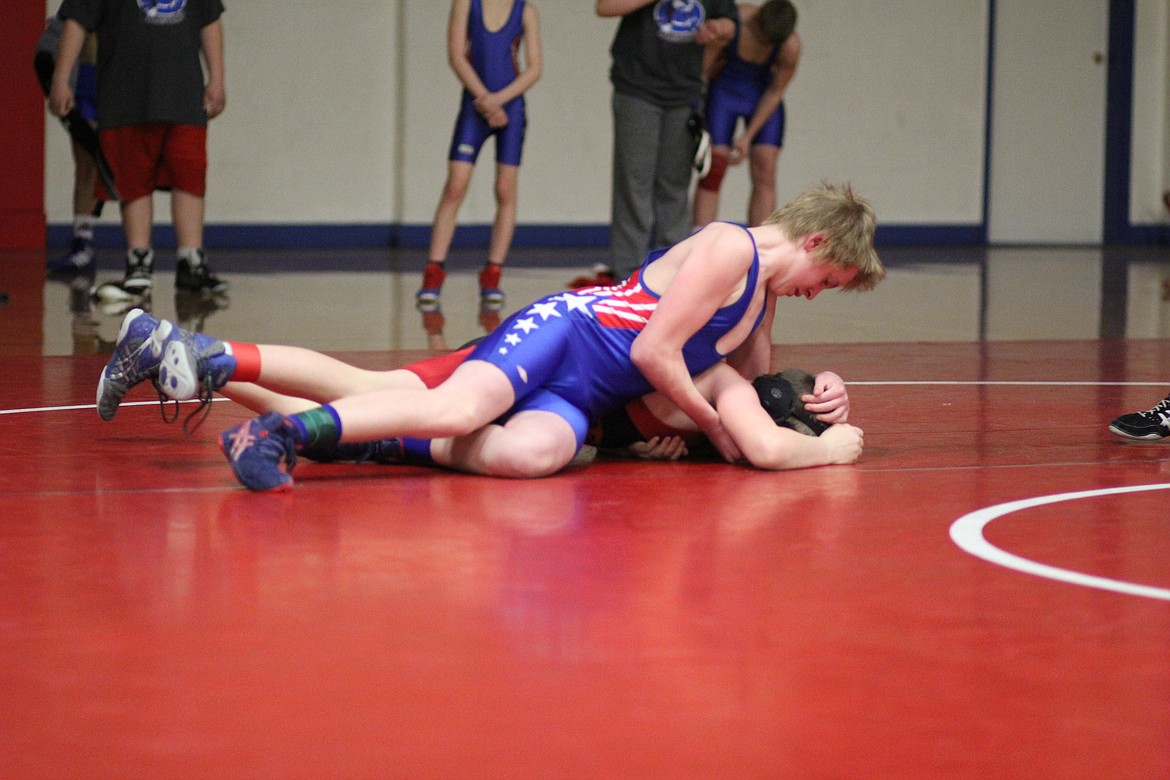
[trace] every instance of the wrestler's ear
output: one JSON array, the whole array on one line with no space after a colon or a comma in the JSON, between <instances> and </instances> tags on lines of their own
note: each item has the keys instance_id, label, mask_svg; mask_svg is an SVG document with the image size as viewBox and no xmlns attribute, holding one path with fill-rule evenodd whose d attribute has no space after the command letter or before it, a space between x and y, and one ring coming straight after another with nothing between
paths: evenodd
<instances>
[{"instance_id":1,"label":"wrestler's ear","mask_svg":"<svg viewBox=\"0 0 1170 780\"><path fill-rule=\"evenodd\" d=\"M814 233L806 237L801 244L801 249L810 254L815 254L824 243L825 239L823 235L818 233Z\"/></svg>"}]
</instances>

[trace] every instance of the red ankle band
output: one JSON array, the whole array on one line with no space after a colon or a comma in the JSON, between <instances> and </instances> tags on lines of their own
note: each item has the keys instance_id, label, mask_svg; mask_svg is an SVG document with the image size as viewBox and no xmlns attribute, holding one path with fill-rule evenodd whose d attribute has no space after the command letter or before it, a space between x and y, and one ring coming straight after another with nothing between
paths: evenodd
<instances>
[{"instance_id":1,"label":"red ankle band","mask_svg":"<svg viewBox=\"0 0 1170 780\"><path fill-rule=\"evenodd\" d=\"M236 361L236 368L231 377L231 381L244 382L254 382L259 378L261 369L261 359L258 345L234 342L229 342L234 357Z\"/></svg>"}]
</instances>

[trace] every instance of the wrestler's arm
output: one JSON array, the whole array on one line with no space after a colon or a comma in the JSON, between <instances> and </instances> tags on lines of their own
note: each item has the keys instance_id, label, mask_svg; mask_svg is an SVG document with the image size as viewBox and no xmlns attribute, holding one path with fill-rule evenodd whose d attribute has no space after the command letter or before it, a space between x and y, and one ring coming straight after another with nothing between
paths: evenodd
<instances>
[{"instance_id":1,"label":"wrestler's arm","mask_svg":"<svg viewBox=\"0 0 1170 780\"><path fill-rule=\"evenodd\" d=\"M801 44L799 36L794 31L782 46L773 65L771 82L762 95L743 134L748 146L759 131L777 109L783 100L788 85L796 71L800 56Z\"/></svg>"},{"instance_id":2,"label":"wrestler's arm","mask_svg":"<svg viewBox=\"0 0 1170 780\"><path fill-rule=\"evenodd\" d=\"M740 292L754 257L754 247L749 236L741 228L725 223L712 223L671 250L680 253L673 261L678 263L676 274L663 292L653 315L631 346L631 360L654 388L679 407L708 437L725 458L733 461L739 457L739 452L720 424L718 413L696 388L682 354L683 345L736 293Z\"/></svg>"},{"instance_id":3,"label":"wrestler's arm","mask_svg":"<svg viewBox=\"0 0 1170 780\"><path fill-rule=\"evenodd\" d=\"M863 435L860 429L847 424L832 425L819 436L809 436L776 424L760 404L758 395L751 383L734 371L725 371L712 376L714 403L725 428L742 452L745 459L754 467L767 470L785 470L825 465L854 463L860 456L863 445Z\"/></svg>"},{"instance_id":4,"label":"wrestler's arm","mask_svg":"<svg viewBox=\"0 0 1170 780\"><path fill-rule=\"evenodd\" d=\"M776 297L768 294L765 306L765 311L760 323L753 331L745 342L728 356L727 363L735 369L744 377L749 380L770 372L772 355L771 333L775 314Z\"/></svg>"},{"instance_id":5,"label":"wrestler's arm","mask_svg":"<svg viewBox=\"0 0 1170 780\"><path fill-rule=\"evenodd\" d=\"M471 95L477 99L489 93L470 61L467 28L470 11L470 0L453 0L449 16L447 49L449 63L456 76Z\"/></svg>"},{"instance_id":6,"label":"wrestler's arm","mask_svg":"<svg viewBox=\"0 0 1170 780\"><path fill-rule=\"evenodd\" d=\"M527 3L523 15L523 39L525 54L525 66L509 84L498 92L486 94L476 99L476 107L486 116L500 109L507 103L526 92L542 76L543 60L538 11L534 5Z\"/></svg>"}]
</instances>

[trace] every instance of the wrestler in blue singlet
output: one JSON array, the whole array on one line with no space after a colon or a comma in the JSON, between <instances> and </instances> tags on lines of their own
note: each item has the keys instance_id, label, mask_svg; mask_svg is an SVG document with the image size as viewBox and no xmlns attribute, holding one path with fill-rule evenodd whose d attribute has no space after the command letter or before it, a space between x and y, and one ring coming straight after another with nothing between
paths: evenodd
<instances>
[{"instance_id":1,"label":"wrestler in blue singlet","mask_svg":"<svg viewBox=\"0 0 1170 780\"><path fill-rule=\"evenodd\" d=\"M705 110L706 122L712 145L731 146L737 122L742 116L745 123L749 122L757 104L773 79L772 69L780 47L775 47L763 64L754 64L741 59L738 53L740 28L737 24L735 35L724 49L725 64L719 75L709 84ZM785 108L782 102L753 139L753 145L764 144L783 147Z\"/></svg>"},{"instance_id":2,"label":"wrestler in blue singlet","mask_svg":"<svg viewBox=\"0 0 1170 780\"><path fill-rule=\"evenodd\" d=\"M641 283L645 270L668 250L651 251L639 269L626 281L611 287L590 287L548 296L513 314L479 343L467 360L484 360L502 369L511 381L517 399L508 417L520 411L538 409L557 413L575 429L578 447L584 442L590 421L628 401L655 390L630 360L630 346L658 304L659 295ZM743 319L752 301L759 272L759 251L754 251L745 291L737 301L722 308L684 344L683 357L691 375L697 375L727 356L717 351L716 343ZM753 328L760 324L766 307L762 307Z\"/></svg>"},{"instance_id":3,"label":"wrestler in blue singlet","mask_svg":"<svg viewBox=\"0 0 1170 780\"><path fill-rule=\"evenodd\" d=\"M496 93L516 79L518 72L516 59L518 49L523 36L523 16L525 0L515 0L508 21L496 32L487 31L484 21L481 0L471 0L467 32L470 60L475 71L488 90ZM502 106L508 117L508 125L494 130L475 108L473 96L464 88L460 112L456 122L448 159L475 163L479 152L488 137L496 135L496 163L518 166L521 160L526 123L525 104L523 94Z\"/></svg>"}]
</instances>

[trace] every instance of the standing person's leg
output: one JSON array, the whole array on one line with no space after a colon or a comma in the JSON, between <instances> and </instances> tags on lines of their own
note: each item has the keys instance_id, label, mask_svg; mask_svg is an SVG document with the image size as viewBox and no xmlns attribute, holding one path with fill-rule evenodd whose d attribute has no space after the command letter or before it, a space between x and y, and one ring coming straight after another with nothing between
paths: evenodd
<instances>
[{"instance_id":1,"label":"standing person's leg","mask_svg":"<svg viewBox=\"0 0 1170 780\"><path fill-rule=\"evenodd\" d=\"M774 212L776 205L776 172L778 159L781 151L779 147L766 144L756 144L751 147L750 162L751 191L749 199L747 218L749 227L761 225Z\"/></svg>"},{"instance_id":2,"label":"standing person's leg","mask_svg":"<svg viewBox=\"0 0 1170 780\"><path fill-rule=\"evenodd\" d=\"M73 217L71 244L69 254L62 258L50 262L50 270L61 272L90 272L93 268L93 245L94 229L100 209L95 190L97 179L97 166L94 157L75 140L71 140L71 151L74 164L74 177L72 197Z\"/></svg>"},{"instance_id":3,"label":"standing person's leg","mask_svg":"<svg viewBox=\"0 0 1170 780\"><path fill-rule=\"evenodd\" d=\"M126 270L122 282L103 284L95 290L98 298L109 301L129 301L149 294L153 280L153 252L151 248L152 239L154 174L159 156L161 140L150 125L129 125L99 131L100 148L114 173L120 198L120 218L127 247Z\"/></svg>"},{"instance_id":4,"label":"standing person's leg","mask_svg":"<svg viewBox=\"0 0 1170 780\"><path fill-rule=\"evenodd\" d=\"M99 297L108 297L112 299L128 299L136 295L147 295L151 290L153 282L153 263L154 257L152 247L153 203L152 194L119 203L122 226L127 246L127 262L125 274L120 287L123 294L119 295L108 284L98 288ZM112 294L106 296L101 294L105 288Z\"/></svg>"},{"instance_id":5,"label":"standing person's leg","mask_svg":"<svg viewBox=\"0 0 1170 780\"><path fill-rule=\"evenodd\" d=\"M695 190L692 214L692 228L699 228L716 220L718 215L719 197L721 183L727 167L730 147L725 145L713 145L712 150L712 166L706 177L700 180Z\"/></svg>"},{"instance_id":6,"label":"standing person's leg","mask_svg":"<svg viewBox=\"0 0 1170 780\"><path fill-rule=\"evenodd\" d=\"M699 180L695 189L692 213L692 228L698 228L717 220L721 185L729 164L729 158L735 130L740 120L741 112L740 102L735 95L720 87L720 82L716 81L708 87L704 117L712 146L711 165L706 175Z\"/></svg>"},{"instance_id":7,"label":"standing person's leg","mask_svg":"<svg viewBox=\"0 0 1170 780\"><path fill-rule=\"evenodd\" d=\"M490 242L488 260L479 276L481 307L490 310L499 310L503 305L505 297L500 284L502 269L507 257L514 234L517 216L518 184L518 166L500 163L496 165L495 195L497 206Z\"/></svg>"},{"instance_id":8,"label":"standing person's leg","mask_svg":"<svg viewBox=\"0 0 1170 780\"><path fill-rule=\"evenodd\" d=\"M427 263L424 269L422 285L416 295L416 301L420 309L437 308L445 273L444 265L452 242L456 226L458 212L467 193L475 163L459 160L449 160L447 175L433 221Z\"/></svg>"},{"instance_id":9,"label":"standing person's leg","mask_svg":"<svg viewBox=\"0 0 1170 780\"><path fill-rule=\"evenodd\" d=\"M163 150L163 179L171 185L171 215L177 241L177 264L175 284L177 289L198 292L222 293L228 289L229 283L216 275L207 262L204 244L204 228L207 160L206 146L207 130L204 126L175 124L165 126L165 138Z\"/></svg>"},{"instance_id":10,"label":"standing person's leg","mask_svg":"<svg viewBox=\"0 0 1170 780\"><path fill-rule=\"evenodd\" d=\"M785 105L781 104L760 129L754 138L750 151L750 167L751 189L748 207L748 218L750 227L762 224L776 209L776 175L778 160L783 147L786 118Z\"/></svg>"},{"instance_id":11,"label":"standing person's leg","mask_svg":"<svg viewBox=\"0 0 1170 780\"><path fill-rule=\"evenodd\" d=\"M514 235L517 218L518 184L518 165L498 164L496 169L495 194L497 208L493 226L488 258L489 262L501 265L505 262Z\"/></svg>"},{"instance_id":12,"label":"standing person's leg","mask_svg":"<svg viewBox=\"0 0 1170 780\"><path fill-rule=\"evenodd\" d=\"M671 245L684 239L690 231L691 223L689 192L693 169L692 139L686 123L692 111L688 106L664 109L656 143L659 150L655 172L653 193L654 227L651 236L651 248Z\"/></svg>"},{"instance_id":13,"label":"standing person's leg","mask_svg":"<svg viewBox=\"0 0 1170 780\"><path fill-rule=\"evenodd\" d=\"M614 93L613 100L614 137L611 230L611 263L618 278L623 278L639 266L648 250L655 217L653 201L657 160L660 153L659 140L662 109L635 97Z\"/></svg>"}]
</instances>

